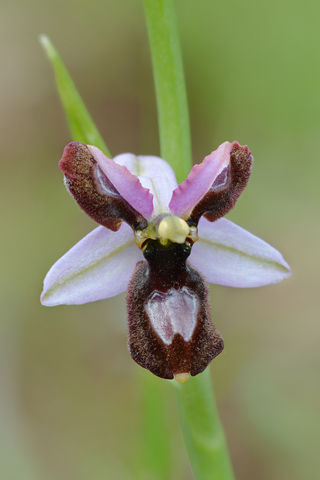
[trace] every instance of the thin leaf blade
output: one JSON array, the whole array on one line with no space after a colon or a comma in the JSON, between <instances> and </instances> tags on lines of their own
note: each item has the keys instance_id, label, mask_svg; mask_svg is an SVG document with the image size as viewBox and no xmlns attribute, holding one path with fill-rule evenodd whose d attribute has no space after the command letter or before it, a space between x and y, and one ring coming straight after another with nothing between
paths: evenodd
<instances>
[{"instance_id":1,"label":"thin leaf blade","mask_svg":"<svg viewBox=\"0 0 320 480\"><path fill-rule=\"evenodd\" d=\"M75 141L81 142L98 147L101 151L102 150L110 159L111 155L103 139L93 121L89 113L76 88L74 83L63 62L60 56L47 35L41 35L39 39L53 67L57 86L59 94L68 122L73 139Z\"/></svg>"}]
</instances>

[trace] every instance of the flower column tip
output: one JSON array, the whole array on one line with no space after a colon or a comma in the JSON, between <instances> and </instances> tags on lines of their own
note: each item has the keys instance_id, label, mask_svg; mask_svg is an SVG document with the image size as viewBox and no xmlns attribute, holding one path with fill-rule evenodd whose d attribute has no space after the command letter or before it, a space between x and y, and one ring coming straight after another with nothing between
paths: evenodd
<instances>
[{"instance_id":1,"label":"flower column tip","mask_svg":"<svg viewBox=\"0 0 320 480\"><path fill-rule=\"evenodd\" d=\"M161 239L165 240L169 240L175 243L183 244L185 242L186 238L189 233L189 225L182 219L174 215L168 216L162 219L158 227L158 232Z\"/></svg>"}]
</instances>

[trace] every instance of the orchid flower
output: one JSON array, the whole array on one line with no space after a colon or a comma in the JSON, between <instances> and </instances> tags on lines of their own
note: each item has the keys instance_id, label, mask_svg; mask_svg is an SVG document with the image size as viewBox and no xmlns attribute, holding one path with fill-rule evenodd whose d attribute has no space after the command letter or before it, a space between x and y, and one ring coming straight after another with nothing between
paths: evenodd
<instances>
[{"instance_id":1,"label":"orchid flower","mask_svg":"<svg viewBox=\"0 0 320 480\"><path fill-rule=\"evenodd\" d=\"M54 264L46 276L41 300L44 305L79 304L107 298L128 290L127 300L130 354L136 362L159 377L183 381L203 371L214 357L223 350L223 341L210 318L207 282L236 287L255 287L277 282L290 275L290 269L279 252L265 242L222 217L231 209L248 182L253 158L247 146L226 142L204 159L202 163L193 167L187 179L178 186L173 170L168 163L158 157L123 154L109 160L97 147L74 142L66 146L59 166L64 174L67 188L84 212L101 225L84 238Z\"/></svg>"}]
</instances>

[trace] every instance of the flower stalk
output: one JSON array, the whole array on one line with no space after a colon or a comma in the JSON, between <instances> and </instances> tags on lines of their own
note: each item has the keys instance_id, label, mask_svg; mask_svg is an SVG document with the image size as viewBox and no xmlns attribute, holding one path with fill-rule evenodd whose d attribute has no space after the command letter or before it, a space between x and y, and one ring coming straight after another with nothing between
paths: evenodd
<instances>
[{"instance_id":1,"label":"flower stalk","mask_svg":"<svg viewBox=\"0 0 320 480\"><path fill-rule=\"evenodd\" d=\"M235 480L230 460L223 430L218 414L213 392L209 367L201 374L193 377L184 384L179 384L175 382L181 422L184 438L194 474L196 479L207 480Z\"/></svg>"},{"instance_id":2,"label":"flower stalk","mask_svg":"<svg viewBox=\"0 0 320 480\"><path fill-rule=\"evenodd\" d=\"M172 0L144 0L144 5L150 43L157 101L161 152L161 156L169 162L175 171L178 181L183 181L187 176L191 166L191 146L188 107L184 76L182 59ZM199 480L230 480L234 478L222 427L219 418L214 398L209 368L203 373L182 384L177 385L177 393L179 409L184 438L195 477Z\"/></svg>"},{"instance_id":3,"label":"flower stalk","mask_svg":"<svg viewBox=\"0 0 320 480\"><path fill-rule=\"evenodd\" d=\"M192 159L188 107L182 59L179 39L172 0L144 0L144 6L150 44L158 112L158 116L161 157L172 165L179 183L186 179L192 167Z\"/></svg>"}]
</instances>

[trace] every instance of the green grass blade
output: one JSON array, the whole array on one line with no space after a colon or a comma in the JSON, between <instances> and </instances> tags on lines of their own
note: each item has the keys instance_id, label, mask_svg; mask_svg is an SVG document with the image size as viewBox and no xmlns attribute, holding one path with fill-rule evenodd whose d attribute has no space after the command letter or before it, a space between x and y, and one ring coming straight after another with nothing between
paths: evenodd
<instances>
[{"instance_id":1,"label":"green grass blade","mask_svg":"<svg viewBox=\"0 0 320 480\"><path fill-rule=\"evenodd\" d=\"M140 463L140 474L137 478L157 480L171 480L172 477L171 472L172 462L169 419L166 410L166 402L169 386L162 380L152 375L147 371L141 369L140 375L142 391L141 405L143 416L141 428L143 435L142 454L138 455Z\"/></svg>"},{"instance_id":2,"label":"green grass blade","mask_svg":"<svg viewBox=\"0 0 320 480\"><path fill-rule=\"evenodd\" d=\"M49 39L46 35L40 35L40 41L54 69L57 87L64 110L66 115L73 139L73 140L96 146L102 150L110 159L112 157L106 145L93 121L80 96L69 74L58 53Z\"/></svg>"}]
</instances>

